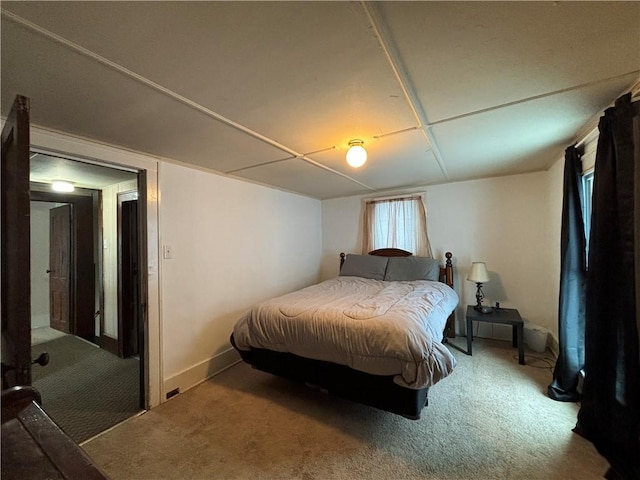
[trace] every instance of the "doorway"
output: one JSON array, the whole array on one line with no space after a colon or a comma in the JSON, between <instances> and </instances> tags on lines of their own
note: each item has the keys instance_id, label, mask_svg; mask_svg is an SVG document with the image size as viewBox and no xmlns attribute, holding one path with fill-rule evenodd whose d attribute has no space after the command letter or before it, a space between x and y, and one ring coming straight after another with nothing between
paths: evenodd
<instances>
[{"instance_id":1,"label":"doorway","mask_svg":"<svg viewBox=\"0 0 640 480\"><path fill-rule=\"evenodd\" d=\"M3 388L32 385L31 371L46 363L46 356L31 359L31 304L30 203L30 180L47 183L47 178L36 178L38 171L30 166L37 155L41 154L57 161L77 160L82 165L113 165L112 172L137 173L139 179L141 243L139 276L141 280L139 314L144 350L139 360L145 364L140 371L145 394L139 396L147 409L162 403L160 323L160 293L158 273L158 205L156 193L158 189L158 161L154 159L37 127L29 124L29 98L17 95L2 128L2 171L1 178L2 234L2 287L0 291L2 295L2 366ZM65 152L66 160L60 158L59 152ZM101 320L96 317L96 325ZM44 170L51 174L51 169Z\"/></svg>"},{"instance_id":2,"label":"doorway","mask_svg":"<svg viewBox=\"0 0 640 480\"><path fill-rule=\"evenodd\" d=\"M49 209L49 267L46 271L49 275L50 318L49 323L50 327L64 333L71 333L76 330L70 324L70 297L72 292L71 273L75 271L75 264L71 264L72 254L71 236L72 230L72 204L64 204Z\"/></svg>"},{"instance_id":3,"label":"doorway","mask_svg":"<svg viewBox=\"0 0 640 480\"><path fill-rule=\"evenodd\" d=\"M118 293L118 329L119 333L118 340L119 354L125 358L139 353L142 349L139 344L139 313L138 309L140 292L137 287L139 271L138 260L139 256L138 219L138 192L130 192L118 193L117 197L118 209Z\"/></svg>"},{"instance_id":4,"label":"doorway","mask_svg":"<svg viewBox=\"0 0 640 480\"><path fill-rule=\"evenodd\" d=\"M94 204L99 192L94 190L79 188L72 193L62 193L52 192L48 184L31 182L31 237L32 335L34 323L47 325L46 316L50 316L49 327L60 332L76 335L90 342L95 342L96 333L94 325L95 299L99 284L96 280L95 268L96 264L95 239L97 235L95 225L96 211ZM46 303L48 297L48 309L43 307Z\"/></svg>"},{"instance_id":5,"label":"doorway","mask_svg":"<svg viewBox=\"0 0 640 480\"><path fill-rule=\"evenodd\" d=\"M118 300L121 290L136 304L142 301L138 279L139 249L129 247L140 242L138 216L127 215L129 228L120 233L117 219L119 191L138 192L138 173L34 153L31 157L32 177L31 190L32 206L32 324L32 357L49 352L50 364L44 368L33 367L33 384L41 393L45 410L71 438L80 443L144 409L145 402L144 373L144 348L124 351L117 346L131 335L123 331ZM54 193L41 177L48 168L63 165L66 176L57 169L57 179L70 181L76 185L73 193ZM134 327L136 348L145 338L136 315ZM122 245L128 246L125 257L135 270L122 270ZM44 244L48 244L45 269L36 260L39 252L41 258ZM40 311L46 303L41 294L44 290L48 293L48 313ZM48 281L47 287L36 284L45 274ZM49 336L39 334L46 329Z\"/></svg>"}]
</instances>

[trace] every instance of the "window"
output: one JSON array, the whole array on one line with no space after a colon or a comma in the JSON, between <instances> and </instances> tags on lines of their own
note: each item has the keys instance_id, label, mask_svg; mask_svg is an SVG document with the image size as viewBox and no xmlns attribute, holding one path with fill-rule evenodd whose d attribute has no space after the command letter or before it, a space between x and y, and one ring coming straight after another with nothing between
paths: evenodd
<instances>
[{"instance_id":1,"label":"window","mask_svg":"<svg viewBox=\"0 0 640 480\"><path fill-rule=\"evenodd\" d=\"M407 197L373 200L366 201L365 205L363 253L382 248L399 248L413 253L420 256L432 257L426 229L426 211L420 194Z\"/></svg>"},{"instance_id":2,"label":"window","mask_svg":"<svg viewBox=\"0 0 640 480\"><path fill-rule=\"evenodd\" d=\"M591 221L592 205L592 201L593 181L594 173L593 170L583 175L582 180L582 195L583 203L582 201L583 218L586 243L586 257L588 262L588 253Z\"/></svg>"}]
</instances>

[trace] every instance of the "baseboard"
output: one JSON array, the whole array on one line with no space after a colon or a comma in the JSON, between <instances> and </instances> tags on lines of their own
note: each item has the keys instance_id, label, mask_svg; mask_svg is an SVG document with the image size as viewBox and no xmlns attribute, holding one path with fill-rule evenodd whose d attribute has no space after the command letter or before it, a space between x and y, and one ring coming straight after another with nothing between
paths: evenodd
<instances>
[{"instance_id":1,"label":"baseboard","mask_svg":"<svg viewBox=\"0 0 640 480\"><path fill-rule=\"evenodd\" d=\"M50 325L50 315L48 314L32 314L31 321L31 329L33 329L41 327L49 327Z\"/></svg>"},{"instance_id":2,"label":"baseboard","mask_svg":"<svg viewBox=\"0 0 640 480\"><path fill-rule=\"evenodd\" d=\"M237 363L241 360L240 356L235 349L232 348L212 357L164 380L163 385L161 402L166 401L167 393L179 389L180 394L181 393L205 381L209 378L215 375Z\"/></svg>"},{"instance_id":3,"label":"baseboard","mask_svg":"<svg viewBox=\"0 0 640 480\"><path fill-rule=\"evenodd\" d=\"M104 349L113 354L119 356L119 351L118 340L114 338L110 337L106 335L102 335L100 338L100 346Z\"/></svg>"}]
</instances>

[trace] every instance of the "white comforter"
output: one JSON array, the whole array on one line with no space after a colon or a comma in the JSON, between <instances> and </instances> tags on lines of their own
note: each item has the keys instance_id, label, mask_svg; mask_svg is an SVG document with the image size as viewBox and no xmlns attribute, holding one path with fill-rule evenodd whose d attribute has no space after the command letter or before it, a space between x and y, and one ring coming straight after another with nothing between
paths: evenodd
<instances>
[{"instance_id":1,"label":"white comforter","mask_svg":"<svg viewBox=\"0 0 640 480\"><path fill-rule=\"evenodd\" d=\"M416 389L432 385L451 373L456 363L455 358L441 342L443 329L447 318L458 303L458 295L444 283L427 281L389 282L346 276L342 276L259 304L239 320L234 327L234 340L239 349L248 350L252 347L291 353L304 357L339 363L364 372L380 375L395 375L394 381L401 386Z\"/></svg>"}]
</instances>

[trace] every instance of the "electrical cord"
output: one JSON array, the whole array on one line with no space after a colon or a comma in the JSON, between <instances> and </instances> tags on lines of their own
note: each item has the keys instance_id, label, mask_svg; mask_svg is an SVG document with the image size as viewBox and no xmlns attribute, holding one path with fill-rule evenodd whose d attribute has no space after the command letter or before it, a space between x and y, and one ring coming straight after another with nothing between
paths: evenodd
<instances>
[{"instance_id":1,"label":"electrical cord","mask_svg":"<svg viewBox=\"0 0 640 480\"><path fill-rule=\"evenodd\" d=\"M533 368L537 368L548 369L552 374L555 366L555 361L553 358L536 356L534 355L529 355L525 354L525 365ZM519 355L515 354L512 358L517 359ZM528 359L533 359L533 362L526 360ZM537 361L543 364L536 364Z\"/></svg>"},{"instance_id":2,"label":"electrical cord","mask_svg":"<svg viewBox=\"0 0 640 480\"><path fill-rule=\"evenodd\" d=\"M552 374L555 367L556 360L552 357L544 357L532 355L527 355L525 352L525 365L534 368L548 369ZM475 324L475 336L472 331L473 338L479 337L479 327L481 322L477 321ZM494 338L494 324L491 324L492 330L492 334L491 338ZM519 359L518 354L514 354L512 358L515 359ZM527 359L531 359L534 361L527 361ZM542 363L537 365L536 362ZM473 325L472 328L473 331Z\"/></svg>"}]
</instances>

